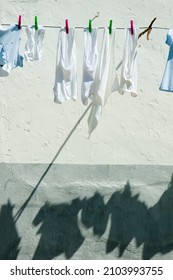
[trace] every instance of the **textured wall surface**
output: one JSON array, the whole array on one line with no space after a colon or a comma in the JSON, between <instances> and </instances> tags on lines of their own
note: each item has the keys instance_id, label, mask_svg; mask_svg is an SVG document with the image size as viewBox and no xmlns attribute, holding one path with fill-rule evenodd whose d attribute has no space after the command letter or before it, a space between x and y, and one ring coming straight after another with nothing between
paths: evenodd
<instances>
[{"instance_id":1,"label":"textured wall surface","mask_svg":"<svg viewBox=\"0 0 173 280\"><path fill-rule=\"evenodd\" d=\"M0 219L0 259L118 259L172 259L173 255L173 192L172 167L165 166L99 165L54 165L42 181L47 165L39 164L32 165L26 164L1 164L0 169L2 173L0 184L3 195L0 199L1 206Z\"/></svg>"},{"instance_id":2,"label":"textured wall surface","mask_svg":"<svg viewBox=\"0 0 173 280\"><path fill-rule=\"evenodd\" d=\"M62 259L66 258L81 259L109 259L119 258L130 259L173 258L173 229L172 220L173 210L172 159L173 147L172 143L173 125L172 94L160 92L159 88L168 54L168 48L165 43L167 29L153 29L148 42L145 35L139 40L138 57L138 95L135 99L128 94L122 96L115 92L110 96L104 109L98 126L89 139L87 123L88 111L77 127L75 125L87 108L81 104L80 93L83 50L83 29L76 29L78 92L78 100L58 105L53 102L53 90L54 82L57 39L59 28L47 28L42 59L40 63L25 62L23 68L14 69L8 77L0 77L0 175L0 259ZM89 0L85 1L67 0L29 0L0 0L0 23L17 23L19 13L23 16L22 24L34 24L34 15L38 15L39 25L63 26L67 17L71 26L87 26L89 18L93 18L98 11L101 15L93 22L93 26L107 26L112 18L114 27L127 27L132 18L139 27L148 26L153 18L157 17L154 26L171 28L173 11L171 1L161 0L139 0L105 1ZM116 61L118 66L123 54L124 30L119 28L116 32ZM21 44L20 51L23 55L26 38L24 26L21 32ZM99 47L103 30L99 30ZM55 166L50 163L55 160Z\"/></svg>"}]
</instances>

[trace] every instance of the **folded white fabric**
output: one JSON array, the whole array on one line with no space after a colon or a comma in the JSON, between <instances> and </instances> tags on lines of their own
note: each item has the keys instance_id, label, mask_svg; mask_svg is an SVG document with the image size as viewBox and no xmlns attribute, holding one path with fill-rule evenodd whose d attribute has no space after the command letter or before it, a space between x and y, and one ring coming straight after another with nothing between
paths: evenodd
<instances>
[{"instance_id":1,"label":"folded white fabric","mask_svg":"<svg viewBox=\"0 0 173 280\"><path fill-rule=\"evenodd\" d=\"M88 120L89 131L89 135L91 135L92 131L95 129L98 124L103 107L106 103L108 96L113 92L119 89L119 85L117 76L116 72L115 55L116 51L115 46L115 28L112 29L112 33L110 35L108 28L104 28L103 34L103 38L101 51L97 68L95 78L92 84L91 88L90 93L92 96L92 105L90 114Z\"/></svg>"},{"instance_id":2,"label":"folded white fabric","mask_svg":"<svg viewBox=\"0 0 173 280\"><path fill-rule=\"evenodd\" d=\"M87 27L85 30L84 28L84 47L83 66L83 76L81 90L81 98L84 105L88 105L88 98L91 98L92 93L93 95L92 89L92 85L95 78L96 71L97 67L98 57L97 43L98 33L98 28L93 28L91 33L88 29Z\"/></svg>"},{"instance_id":3,"label":"folded white fabric","mask_svg":"<svg viewBox=\"0 0 173 280\"><path fill-rule=\"evenodd\" d=\"M76 55L75 34L75 28L69 28L69 33L66 33L65 28L61 28L59 33L58 40L57 48L56 69L55 77L54 94L54 102L58 103L62 103L66 100L70 100L71 99L76 100L77 98L77 85L76 64Z\"/></svg>"},{"instance_id":4,"label":"folded white fabric","mask_svg":"<svg viewBox=\"0 0 173 280\"><path fill-rule=\"evenodd\" d=\"M126 28L125 31L125 37L124 50L122 62L122 68L120 82L120 88L119 92L124 95L124 92L130 92L133 97L137 96L137 52L138 32L138 28L134 27L134 33L132 36L130 28Z\"/></svg>"},{"instance_id":5,"label":"folded white fabric","mask_svg":"<svg viewBox=\"0 0 173 280\"><path fill-rule=\"evenodd\" d=\"M30 25L26 27L27 41L25 47L24 55L26 60L33 61L40 61L42 55L44 43L45 29L44 30L43 26L39 25L37 30L36 30L34 25Z\"/></svg>"}]
</instances>

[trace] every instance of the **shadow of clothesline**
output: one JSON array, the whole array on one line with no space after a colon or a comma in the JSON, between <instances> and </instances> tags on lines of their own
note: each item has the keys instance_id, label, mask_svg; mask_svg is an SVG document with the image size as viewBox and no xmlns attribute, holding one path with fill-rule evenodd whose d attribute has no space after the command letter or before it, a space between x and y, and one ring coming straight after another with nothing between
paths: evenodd
<instances>
[{"instance_id":1,"label":"shadow of clothesline","mask_svg":"<svg viewBox=\"0 0 173 280\"><path fill-rule=\"evenodd\" d=\"M40 184L48 172L55 161L59 155L70 138L78 126L79 124L87 113L89 109L90 109L92 105L92 100L91 102L88 106L84 112L78 120L68 135L63 143L60 147L56 154L49 165L48 166L44 172L33 190L28 198L20 208L17 212L14 218L15 220L16 223L17 221L21 215L31 199L34 194L38 188ZM122 64L122 60L121 60L116 67L116 71L118 71L118 70Z\"/></svg>"},{"instance_id":2,"label":"shadow of clothesline","mask_svg":"<svg viewBox=\"0 0 173 280\"><path fill-rule=\"evenodd\" d=\"M48 172L59 155L70 138L80 123L81 121L84 117L90 108L92 104L92 101L88 106L84 112L78 120L68 135L63 143L58 150L56 154L49 165L48 166L44 172L33 190L30 195L17 212L14 217L15 222L17 222L17 221L23 212L34 194L38 188L44 178Z\"/></svg>"}]
</instances>

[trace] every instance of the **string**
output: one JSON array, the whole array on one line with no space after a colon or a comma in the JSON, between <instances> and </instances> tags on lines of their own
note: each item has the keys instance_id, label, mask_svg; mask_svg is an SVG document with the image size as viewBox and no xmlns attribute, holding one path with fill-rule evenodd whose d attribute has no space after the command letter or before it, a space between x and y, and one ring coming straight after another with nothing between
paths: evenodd
<instances>
[{"instance_id":1,"label":"string","mask_svg":"<svg viewBox=\"0 0 173 280\"><path fill-rule=\"evenodd\" d=\"M64 26L49 25L45 25L42 27L50 29L59 29L63 27ZM169 27L161 27L157 26L159 27L152 27L152 29L164 30L168 30L171 28ZM87 28L87 26L85 27L80 26L76 26L75 29L82 29ZM124 27L116 27L116 30L123 30L126 28ZM4 23L0 25L3 26L7 26L12 25L8 23ZM100 29L104 29L106 27L102 26L100 26L96 28ZM22 24L22 27L28 27L28 25L24 24ZM139 29L145 29L149 27L147 27L139 27Z\"/></svg>"}]
</instances>

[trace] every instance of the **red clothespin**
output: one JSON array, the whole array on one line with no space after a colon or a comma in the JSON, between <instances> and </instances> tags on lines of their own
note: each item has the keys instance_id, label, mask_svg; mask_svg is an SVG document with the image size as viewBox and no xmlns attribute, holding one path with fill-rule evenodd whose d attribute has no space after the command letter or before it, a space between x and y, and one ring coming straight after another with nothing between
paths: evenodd
<instances>
[{"instance_id":1,"label":"red clothespin","mask_svg":"<svg viewBox=\"0 0 173 280\"><path fill-rule=\"evenodd\" d=\"M23 16L19 15L18 20L18 29L21 29L21 21L22 17Z\"/></svg>"},{"instance_id":2,"label":"red clothespin","mask_svg":"<svg viewBox=\"0 0 173 280\"><path fill-rule=\"evenodd\" d=\"M130 20L130 27L131 33L133 36L134 32L134 24L133 20Z\"/></svg>"},{"instance_id":3,"label":"red clothespin","mask_svg":"<svg viewBox=\"0 0 173 280\"><path fill-rule=\"evenodd\" d=\"M67 35L69 32L68 19L67 20L66 18L65 23L65 28Z\"/></svg>"}]
</instances>

